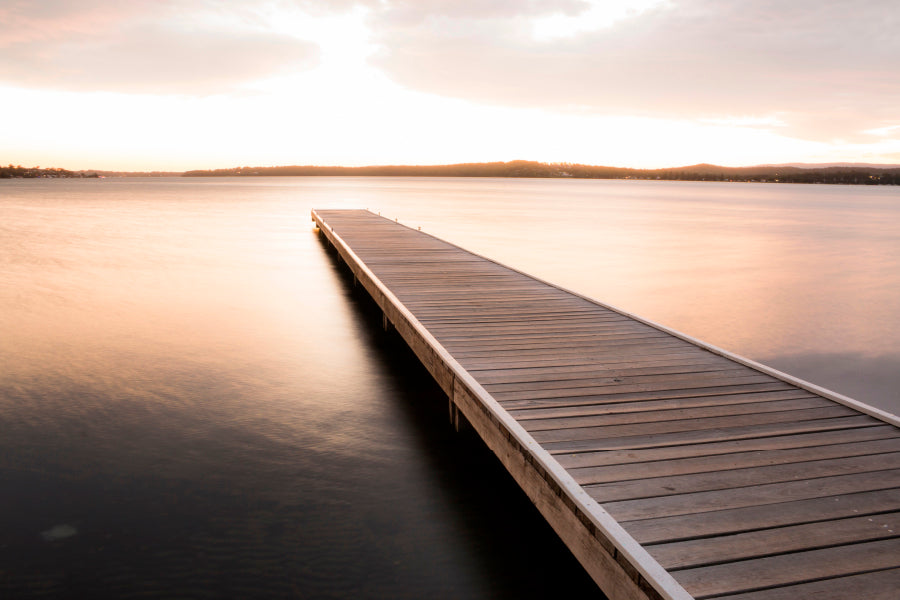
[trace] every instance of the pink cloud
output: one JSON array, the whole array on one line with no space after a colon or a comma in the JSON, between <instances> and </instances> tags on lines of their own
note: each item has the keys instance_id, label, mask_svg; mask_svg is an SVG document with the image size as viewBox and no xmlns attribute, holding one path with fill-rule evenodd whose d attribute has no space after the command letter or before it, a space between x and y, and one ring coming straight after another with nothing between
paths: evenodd
<instances>
[{"instance_id":1,"label":"pink cloud","mask_svg":"<svg viewBox=\"0 0 900 600\"><path fill-rule=\"evenodd\" d=\"M0 30L0 49L23 43L60 41L74 36L90 35L109 30L147 15L164 13L170 4L168 0L153 2L149 0L131 0L127 2L118 2L111 0L83 0L76 2L61 0L14 0L0 5L0 22L3 26Z\"/></svg>"},{"instance_id":2,"label":"pink cloud","mask_svg":"<svg viewBox=\"0 0 900 600\"><path fill-rule=\"evenodd\" d=\"M96 0L79 3L43 0L36 2L17 2L2 9L0 19L9 19L10 26L0 35L0 81L18 86L59 89L202 95L230 91L242 83L285 71L306 69L315 64L318 50L315 45L289 36L259 33L249 28L242 31L215 29L206 25L204 14L189 10L205 4L138 1L125 3Z\"/></svg>"}]
</instances>

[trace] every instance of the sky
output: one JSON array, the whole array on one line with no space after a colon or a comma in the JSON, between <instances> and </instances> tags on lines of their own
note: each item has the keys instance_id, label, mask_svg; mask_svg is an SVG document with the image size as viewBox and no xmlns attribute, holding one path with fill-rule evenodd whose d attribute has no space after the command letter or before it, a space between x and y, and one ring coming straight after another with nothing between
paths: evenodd
<instances>
[{"instance_id":1,"label":"sky","mask_svg":"<svg viewBox=\"0 0 900 600\"><path fill-rule=\"evenodd\" d=\"M242 166L435 164L523 159L643 168L682 166L704 162L733 166L794 162L900 163L900 2L893 0L128 0L0 0L0 164L108 170L185 170Z\"/></svg>"}]
</instances>

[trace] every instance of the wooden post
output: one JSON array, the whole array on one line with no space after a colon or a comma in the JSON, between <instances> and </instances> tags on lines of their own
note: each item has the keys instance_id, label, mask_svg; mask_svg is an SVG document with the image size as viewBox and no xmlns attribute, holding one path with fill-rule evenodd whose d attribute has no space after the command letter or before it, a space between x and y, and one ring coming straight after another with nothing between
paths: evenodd
<instances>
[{"instance_id":1,"label":"wooden post","mask_svg":"<svg viewBox=\"0 0 900 600\"><path fill-rule=\"evenodd\" d=\"M458 434L460 431L460 413L459 409L453 401L452 398L448 398L449 416L450 424Z\"/></svg>"}]
</instances>

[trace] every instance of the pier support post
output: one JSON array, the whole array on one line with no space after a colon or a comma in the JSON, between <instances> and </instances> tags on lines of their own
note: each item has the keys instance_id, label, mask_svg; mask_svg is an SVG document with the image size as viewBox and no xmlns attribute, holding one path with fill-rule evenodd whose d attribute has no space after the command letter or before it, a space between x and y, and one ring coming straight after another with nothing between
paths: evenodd
<instances>
[{"instance_id":1,"label":"pier support post","mask_svg":"<svg viewBox=\"0 0 900 600\"><path fill-rule=\"evenodd\" d=\"M458 434L469 435L474 433L474 429L460 408L454 402L451 398L448 398L449 418L450 423L454 430Z\"/></svg>"},{"instance_id":2,"label":"pier support post","mask_svg":"<svg viewBox=\"0 0 900 600\"><path fill-rule=\"evenodd\" d=\"M461 418L460 411L456 404L453 402L452 398L448 398L449 416L450 424L458 434L460 431L460 422Z\"/></svg>"}]
</instances>

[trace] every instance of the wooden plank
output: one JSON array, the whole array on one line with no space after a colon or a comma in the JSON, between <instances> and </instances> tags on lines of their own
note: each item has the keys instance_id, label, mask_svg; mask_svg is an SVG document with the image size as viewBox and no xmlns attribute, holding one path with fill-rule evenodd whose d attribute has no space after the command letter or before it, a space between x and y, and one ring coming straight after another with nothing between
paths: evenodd
<instances>
[{"instance_id":1,"label":"wooden plank","mask_svg":"<svg viewBox=\"0 0 900 600\"><path fill-rule=\"evenodd\" d=\"M803 390L789 389L772 392L755 392L739 394L682 397L659 400L636 400L632 401L591 404L583 404L572 406L549 406L530 409L512 409L507 411L521 422L537 420L622 413L636 413L650 411L660 411L660 412L712 407L732 407L744 404L752 404L760 406L771 403L778 404L783 401L821 398Z\"/></svg>"},{"instance_id":2,"label":"wooden plank","mask_svg":"<svg viewBox=\"0 0 900 600\"><path fill-rule=\"evenodd\" d=\"M891 539L809 551L713 566L677 571L675 576L685 589L699 600L717 595L738 593L812 581L900 567L900 539Z\"/></svg>"},{"instance_id":3,"label":"wooden plank","mask_svg":"<svg viewBox=\"0 0 900 600\"><path fill-rule=\"evenodd\" d=\"M723 404L650 410L621 403L613 406L620 410L608 410L595 415L596 407L579 407L588 414L578 414L562 417L519 419L528 431L553 430L580 427L604 427L612 425L696 419L703 418L790 411L803 409L833 407L833 403L818 397L811 396L802 398L775 401Z\"/></svg>"},{"instance_id":4,"label":"wooden plank","mask_svg":"<svg viewBox=\"0 0 900 600\"><path fill-rule=\"evenodd\" d=\"M457 342L480 341L485 343L502 344L539 340L586 339L607 342L624 339L662 339L666 337L664 333L640 328L587 326L582 324L570 327L561 326L557 320L544 325L528 322L517 323L504 327L489 328L467 324L465 328L453 329L430 326L429 329L436 338L444 344Z\"/></svg>"},{"instance_id":5,"label":"wooden plank","mask_svg":"<svg viewBox=\"0 0 900 600\"><path fill-rule=\"evenodd\" d=\"M653 340L659 340L663 343L670 344L664 337L638 336L621 337L608 340L600 339L596 336L580 337L567 337L562 335L552 338L536 339L518 342L503 342L493 343L479 339L472 339L461 341L449 342L443 345L454 354L468 355L501 352L507 355L523 353L539 354L543 351L571 353L579 351L602 350L612 347L622 349L626 347L639 349L653 344Z\"/></svg>"},{"instance_id":6,"label":"wooden plank","mask_svg":"<svg viewBox=\"0 0 900 600\"><path fill-rule=\"evenodd\" d=\"M573 312L571 308L563 306L556 307L542 301L539 306L524 306L518 302L510 306L488 305L470 305L468 310L453 309L456 321L448 321L449 316L444 316L440 321L428 315L441 313L429 312L422 316L429 322L429 327L442 335L463 335L499 333L503 334L512 333L527 334L532 326L538 331L551 330L573 333L586 333L593 332L604 333L625 332L630 333L665 334L648 326L628 320L620 315L596 310ZM483 322L474 324L469 320L477 317Z\"/></svg>"},{"instance_id":7,"label":"wooden plank","mask_svg":"<svg viewBox=\"0 0 900 600\"><path fill-rule=\"evenodd\" d=\"M521 410L528 409L572 407L634 401L644 401L687 398L697 398L707 396L743 395L751 393L777 391L794 391L798 389L782 382L768 382L761 383L676 389L672 390L656 390L636 392L617 392L598 394L591 396L548 398L521 400L497 400L508 410Z\"/></svg>"},{"instance_id":8,"label":"wooden plank","mask_svg":"<svg viewBox=\"0 0 900 600\"><path fill-rule=\"evenodd\" d=\"M552 350L562 355L582 353L585 348L591 348L599 356L620 356L627 354L642 355L647 352L656 355L693 353L700 355L702 351L691 348L679 340L672 338L657 338L618 339L615 343L606 343L602 340L564 343L556 343L552 341L546 341L534 347L517 347L511 344L505 348L500 346L495 349L501 351L506 355L522 358L538 356L542 354L541 350ZM490 358L494 348L483 350L467 350L458 352L462 356L470 355Z\"/></svg>"},{"instance_id":9,"label":"wooden plank","mask_svg":"<svg viewBox=\"0 0 900 600\"><path fill-rule=\"evenodd\" d=\"M444 301L440 310L429 307L427 300L414 298L409 305L422 314L423 322L442 334L453 335L466 335L480 332L487 333L500 333L525 329L530 325L543 329L557 329L574 333L586 329L609 333L614 331L633 332L662 333L645 325L628 320L620 315L606 311L600 311L543 298L525 299L518 298L492 299L484 297L479 291L477 301L469 297L449 298Z\"/></svg>"},{"instance_id":10,"label":"wooden plank","mask_svg":"<svg viewBox=\"0 0 900 600\"><path fill-rule=\"evenodd\" d=\"M583 486L596 501L603 503L613 501L647 498L658 498L716 490L736 490L766 484L793 482L858 473L863 473L894 468L900 470L900 452L812 460L803 462L738 468L734 469L643 478L635 480L593 484Z\"/></svg>"},{"instance_id":11,"label":"wooden plank","mask_svg":"<svg viewBox=\"0 0 900 600\"><path fill-rule=\"evenodd\" d=\"M531 350L543 348L562 349L620 347L626 344L646 345L652 344L654 340L666 340L665 336L650 334L642 332L624 332L619 331L605 334L596 333L592 334L559 332L555 333L549 332L545 335L523 336L474 334L466 337L456 336L451 340L438 334L434 336L451 352L482 352L496 350L510 351L517 350Z\"/></svg>"},{"instance_id":12,"label":"wooden plank","mask_svg":"<svg viewBox=\"0 0 900 600\"><path fill-rule=\"evenodd\" d=\"M841 430L857 427L872 427L879 423L872 418L864 415L799 422L786 422L740 427L646 435L640 435L582 440L569 440L557 442L546 442L541 445L553 454L564 454L576 452L595 452L603 450L613 450L651 448L680 445L716 442L802 433Z\"/></svg>"},{"instance_id":13,"label":"wooden plank","mask_svg":"<svg viewBox=\"0 0 900 600\"><path fill-rule=\"evenodd\" d=\"M672 373L654 373L634 375L594 373L582 378L550 378L539 381L482 382L484 388L499 396L506 393L519 391L570 390L576 389L635 386L641 384L673 383L680 384L684 382L732 380L743 380L747 374L747 370L733 367L729 369L699 370L684 370Z\"/></svg>"},{"instance_id":14,"label":"wooden plank","mask_svg":"<svg viewBox=\"0 0 900 600\"><path fill-rule=\"evenodd\" d=\"M569 396L525 399L519 400L497 398L499 402L508 410L549 407L576 406L628 401L668 399L718 395L743 394L764 391L777 391L797 389L781 382L766 382L759 383L749 383L725 385L712 385L701 387L689 387L669 389L659 389L632 391L619 391L615 389L605 389L600 393L584 396Z\"/></svg>"},{"instance_id":15,"label":"wooden plank","mask_svg":"<svg viewBox=\"0 0 900 600\"><path fill-rule=\"evenodd\" d=\"M622 524L637 541L643 544L652 544L733 534L761 529L824 521L900 510L900 489L879 489L847 494L835 493L820 497L691 514L668 516L630 521L623 519Z\"/></svg>"},{"instance_id":16,"label":"wooden plank","mask_svg":"<svg viewBox=\"0 0 900 600\"><path fill-rule=\"evenodd\" d=\"M890 569L856 575L826 579L814 582L774 588L742 594L721 596L723 600L855 600L897 600L900 583L900 569Z\"/></svg>"},{"instance_id":17,"label":"wooden plank","mask_svg":"<svg viewBox=\"0 0 900 600\"><path fill-rule=\"evenodd\" d=\"M486 326L500 326L516 324L526 321L540 325L569 324L591 324L600 319L607 320L590 307L562 306L547 307L545 303L530 305L524 304L503 308L483 308L476 311L465 311L455 307L449 307L443 301L439 305L423 300L407 304L415 313L421 322L430 328L444 326L450 329L469 330ZM429 308L434 306L440 306L440 308Z\"/></svg>"},{"instance_id":18,"label":"wooden plank","mask_svg":"<svg viewBox=\"0 0 900 600\"><path fill-rule=\"evenodd\" d=\"M635 422L619 425L612 424L600 427L589 426L560 429L532 431L532 435L539 443L552 442L603 439L630 436L642 436L690 431L709 430L717 431L728 428L737 428L786 422L795 423L841 417L856 416L856 412L846 406L833 405L807 409L732 415L726 416L645 422Z\"/></svg>"},{"instance_id":19,"label":"wooden plank","mask_svg":"<svg viewBox=\"0 0 900 600\"><path fill-rule=\"evenodd\" d=\"M855 543L900 537L900 512L889 513L789 526L711 538L706 538L648 546L648 550L663 567L670 570L714 565L749 559Z\"/></svg>"},{"instance_id":20,"label":"wooden plank","mask_svg":"<svg viewBox=\"0 0 900 600\"><path fill-rule=\"evenodd\" d=\"M432 297L437 294L446 299L449 303L458 302L464 303L471 302L471 296L479 290L470 288L466 290L462 285L454 288L440 289L434 286L417 291L398 289L395 295L403 301L407 300L414 301L419 298L425 298ZM506 294L501 296L499 291L495 291L497 295L492 297L483 295L478 297L478 302L483 304L494 299L500 304L527 301L535 302L539 301L546 302L551 302L559 297L558 292L533 289L520 288L522 289L511 288L502 291Z\"/></svg>"},{"instance_id":21,"label":"wooden plank","mask_svg":"<svg viewBox=\"0 0 900 600\"><path fill-rule=\"evenodd\" d=\"M496 391L491 394L501 402L520 400L545 400L553 398L564 398L568 401L581 397L592 398L606 394L617 394L643 392L663 392L710 387L717 388L744 385L777 383L768 375L750 373L721 375L704 373L699 373L691 377L676 377L660 378L660 381L630 383L626 381L580 388L567 388L543 390L524 389L513 391Z\"/></svg>"},{"instance_id":22,"label":"wooden plank","mask_svg":"<svg viewBox=\"0 0 900 600\"><path fill-rule=\"evenodd\" d=\"M840 444L822 445L783 449L770 449L698 456L689 458L670 458L648 462L619 464L568 469L569 473L582 485L609 483L618 483L635 480L644 480L690 474L730 471L752 467L804 463L811 461L855 456L876 455L891 452L900 452L900 439L892 437L887 439Z\"/></svg>"},{"instance_id":23,"label":"wooden plank","mask_svg":"<svg viewBox=\"0 0 900 600\"><path fill-rule=\"evenodd\" d=\"M459 356L459 363L467 362L472 369L466 369L474 374L483 371L528 369L533 368L554 368L570 366L596 366L616 368L642 368L657 365L677 365L695 361L699 364L713 355L700 353L689 349L682 349L677 351L649 352L642 355L625 357L612 353L605 353L598 355L572 354L564 355L541 355L534 357L490 357L484 356L467 359Z\"/></svg>"},{"instance_id":24,"label":"wooden plank","mask_svg":"<svg viewBox=\"0 0 900 600\"><path fill-rule=\"evenodd\" d=\"M589 350L597 356L620 356L628 354L645 356L649 354L656 355L671 355L680 354L686 351L684 346L677 341L663 338L652 342L645 340L624 340L613 344L591 343L559 345L548 342L528 348L522 347L499 347L487 349L474 349L460 350L453 353L461 358L471 357L488 358L515 358L519 359L574 355L581 354Z\"/></svg>"},{"instance_id":25,"label":"wooden plank","mask_svg":"<svg viewBox=\"0 0 900 600\"><path fill-rule=\"evenodd\" d=\"M563 334L586 336L623 335L627 334L654 337L666 337L666 334L643 325L620 319L606 319L595 313L582 313L578 319L561 320L557 317L550 318L544 313L546 320L542 321L534 320L538 313L532 312L518 316L514 319L502 320L492 316L488 319L487 311L478 311L477 315L482 317L483 322L474 325L468 318L457 324L429 323L429 329L440 339L453 340L459 338L468 339L474 336L495 337L506 337L517 339ZM512 317L509 310L503 310L502 314Z\"/></svg>"},{"instance_id":26,"label":"wooden plank","mask_svg":"<svg viewBox=\"0 0 900 600\"><path fill-rule=\"evenodd\" d=\"M483 315L486 323L502 323L509 320L518 321L524 316L533 316L546 319L569 316L581 319L586 315L598 315L602 318L621 319L622 315L601 309L581 299L573 298L556 300L549 306L544 302L521 302L499 305L495 302L487 303L476 297L459 300L460 305L453 304L439 297L417 299L406 306L416 309L416 314L421 316L426 320L436 319L441 322L452 323L466 322L472 315L466 313L465 307L481 307L477 314Z\"/></svg>"},{"instance_id":27,"label":"wooden plank","mask_svg":"<svg viewBox=\"0 0 900 600\"><path fill-rule=\"evenodd\" d=\"M689 493L666 497L608 502L603 504L604 509L617 520L624 521L698 513L753 506L782 503L797 500L817 498L900 487L900 469L887 470L760 485L730 489Z\"/></svg>"},{"instance_id":28,"label":"wooden plank","mask_svg":"<svg viewBox=\"0 0 900 600\"><path fill-rule=\"evenodd\" d=\"M651 365L637 364L632 362L585 365L571 365L544 367L526 367L510 369L485 369L473 370L482 385L498 383L503 383L556 380L581 380L600 374L608 376L622 377L646 375L681 374L701 372L713 372L733 369L733 365L717 360L707 360L699 361L692 358L678 361L655 361Z\"/></svg>"},{"instance_id":29,"label":"wooden plank","mask_svg":"<svg viewBox=\"0 0 900 600\"><path fill-rule=\"evenodd\" d=\"M590 468L595 466L620 465L658 461L667 462L685 458L711 456L740 452L754 452L798 448L804 448L872 440L896 439L896 431L893 427L886 425L861 428L830 430L795 434L770 436L703 443L655 447L640 449L611 450L557 455L556 460L571 472L578 467Z\"/></svg>"}]
</instances>

